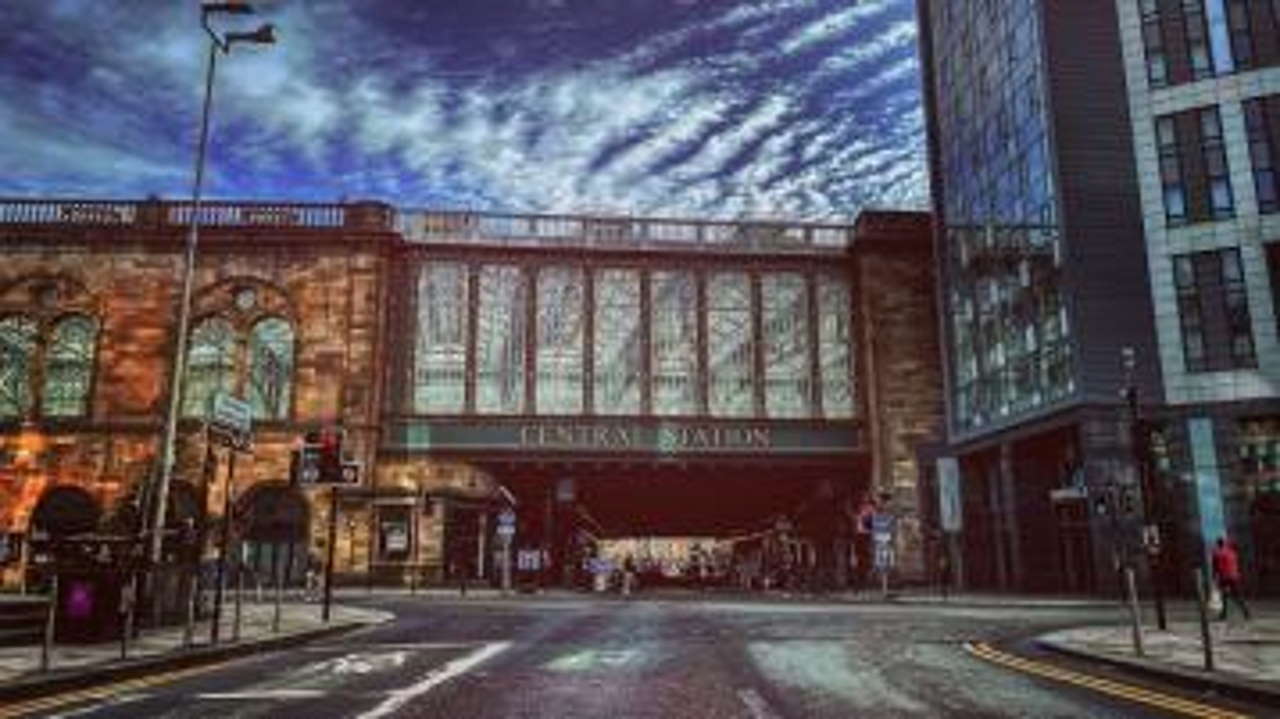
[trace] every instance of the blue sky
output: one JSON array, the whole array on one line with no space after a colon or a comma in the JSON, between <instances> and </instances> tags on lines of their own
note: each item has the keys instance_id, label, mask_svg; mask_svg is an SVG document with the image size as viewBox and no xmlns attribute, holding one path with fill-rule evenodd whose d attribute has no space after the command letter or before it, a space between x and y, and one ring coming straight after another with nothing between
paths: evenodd
<instances>
[{"instance_id":1,"label":"blue sky","mask_svg":"<svg viewBox=\"0 0 1280 719\"><path fill-rule=\"evenodd\" d=\"M277 46L239 46L219 61L206 189L211 198L317 201L374 197L401 206L528 212L589 212L721 217L851 218L863 207L924 207L927 189L913 0L279 0L257 3L259 16L218 22L223 29L251 29L264 20L277 25ZM3 0L0 11L0 196L189 197L207 48L195 0Z\"/></svg>"}]
</instances>

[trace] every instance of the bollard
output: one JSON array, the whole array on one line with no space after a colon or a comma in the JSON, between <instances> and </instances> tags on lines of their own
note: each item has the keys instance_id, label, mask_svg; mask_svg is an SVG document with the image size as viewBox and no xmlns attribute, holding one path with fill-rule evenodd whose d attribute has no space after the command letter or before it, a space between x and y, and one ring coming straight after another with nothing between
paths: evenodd
<instances>
[{"instance_id":1,"label":"bollard","mask_svg":"<svg viewBox=\"0 0 1280 719\"><path fill-rule=\"evenodd\" d=\"M51 654L54 640L59 588L58 576L56 572L52 576L51 595L47 611L46 624L42 646L40 670L45 673L50 670Z\"/></svg>"},{"instance_id":2,"label":"bollard","mask_svg":"<svg viewBox=\"0 0 1280 719\"><path fill-rule=\"evenodd\" d=\"M1207 598L1207 579L1203 566L1193 570L1194 581L1197 591L1197 604L1201 634L1205 670L1214 671L1214 661L1211 635L1206 606Z\"/></svg>"},{"instance_id":3,"label":"bollard","mask_svg":"<svg viewBox=\"0 0 1280 719\"><path fill-rule=\"evenodd\" d=\"M236 589L234 601L234 617L232 633L232 641L237 643L240 639L241 633L242 609L242 600L244 589L243 568L243 564L239 564L237 569L236 576Z\"/></svg>"},{"instance_id":4,"label":"bollard","mask_svg":"<svg viewBox=\"0 0 1280 719\"><path fill-rule=\"evenodd\" d=\"M134 614L137 586L137 576L134 572L130 577L129 583L122 588L122 598L120 611L122 615L122 628L120 642L120 656L122 660L128 658L129 642L133 633Z\"/></svg>"},{"instance_id":5,"label":"bollard","mask_svg":"<svg viewBox=\"0 0 1280 719\"><path fill-rule=\"evenodd\" d=\"M277 568L275 574L275 588L274 605L272 623L272 632L277 634L280 630L281 611L283 592L283 583L281 575L281 569Z\"/></svg>"},{"instance_id":6,"label":"bollard","mask_svg":"<svg viewBox=\"0 0 1280 719\"><path fill-rule=\"evenodd\" d=\"M1144 657L1144 651L1140 612L1136 588L1134 569L1130 566L1125 568L1125 575L1128 603L1132 625L1132 637L1135 655L1139 657Z\"/></svg>"}]
</instances>

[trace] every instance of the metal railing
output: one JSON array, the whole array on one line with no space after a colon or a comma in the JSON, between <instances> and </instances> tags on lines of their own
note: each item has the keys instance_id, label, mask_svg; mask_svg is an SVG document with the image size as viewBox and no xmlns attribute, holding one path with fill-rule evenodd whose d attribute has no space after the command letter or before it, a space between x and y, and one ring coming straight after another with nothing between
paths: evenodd
<instances>
[{"instance_id":1,"label":"metal railing","mask_svg":"<svg viewBox=\"0 0 1280 719\"><path fill-rule=\"evenodd\" d=\"M0 198L0 225L54 225L61 224L102 226L145 225L165 225L183 227L189 224L192 210L191 202L33 199ZM201 226L220 227L262 227L339 228L346 225L349 205L321 203L282 203L204 202L200 211Z\"/></svg>"},{"instance_id":2,"label":"metal railing","mask_svg":"<svg viewBox=\"0 0 1280 719\"><path fill-rule=\"evenodd\" d=\"M375 203L204 202L199 210L201 227L326 229L360 226L366 229L398 230L408 242L446 244L682 250L722 252L841 253L853 244L854 225L755 220L735 221L569 215L508 214L414 209L392 211L388 206ZM191 222L192 204L188 201L143 200L139 201L0 198L0 225L40 225L184 227ZM360 208L373 208L372 212L359 214Z\"/></svg>"},{"instance_id":3,"label":"metal railing","mask_svg":"<svg viewBox=\"0 0 1280 719\"><path fill-rule=\"evenodd\" d=\"M603 217L563 215L532 215L423 210L403 210L398 213L397 229L409 242L474 245L554 246L672 250L799 252L843 251L853 243L853 225L796 223L768 221L708 221L661 218Z\"/></svg>"}]
</instances>

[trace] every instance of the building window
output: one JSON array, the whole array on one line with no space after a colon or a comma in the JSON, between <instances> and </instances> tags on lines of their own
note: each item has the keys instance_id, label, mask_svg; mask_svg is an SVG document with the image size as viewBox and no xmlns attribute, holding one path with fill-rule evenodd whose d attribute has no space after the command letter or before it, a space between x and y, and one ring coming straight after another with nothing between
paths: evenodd
<instances>
[{"instance_id":1,"label":"building window","mask_svg":"<svg viewBox=\"0 0 1280 719\"><path fill-rule=\"evenodd\" d=\"M1168 71L1164 48L1158 0L1142 0L1140 6L1142 25L1142 34L1146 58L1148 78L1151 87L1162 87L1168 84Z\"/></svg>"},{"instance_id":2,"label":"building window","mask_svg":"<svg viewBox=\"0 0 1280 719\"><path fill-rule=\"evenodd\" d=\"M4 357L0 367L0 418L21 418L27 415L32 405L32 390L31 375L35 360L38 332L38 324L33 320L23 316L11 316L0 319L0 353Z\"/></svg>"},{"instance_id":3,"label":"building window","mask_svg":"<svg viewBox=\"0 0 1280 719\"><path fill-rule=\"evenodd\" d=\"M1264 213L1273 213L1280 210L1280 202L1278 198L1276 172L1277 156L1277 143L1271 135L1271 125L1274 119L1273 114L1280 114L1280 94L1266 98L1257 98L1245 101L1243 105L1251 162L1259 212Z\"/></svg>"},{"instance_id":4,"label":"building window","mask_svg":"<svg viewBox=\"0 0 1280 719\"><path fill-rule=\"evenodd\" d=\"M478 413L514 414L523 410L525 397L525 359L527 343L528 305L528 277L521 267L513 265L486 265L481 266L479 274L479 293L476 328L476 409Z\"/></svg>"},{"instance_id":5,"label":"building window","mask_svg":"<svg viewBox=\"0 0 1280 719\"><path fill-rule=\"evenodd\" d=\"M697 287L694 274L683 271L656 271L651 274L650 292L652 406L654 415L687 415L695 413L697 398Z\"/></svg>"},{"instance_id":6,"label":"building window","mask_svg":"<svg viewBox=\"0 0 1280 719\"><path fill-rule=\"evenodd\" d=\"M1235 68L1241 70L1248 69L1254 66L1254 52L1250 13L1250 0L1228 0L1226 9L1231 48Z\"/></svg>"},{"instance_id":7,"label":"building window","mask_svg":"<svg viewBox=\"0 0 1280 719\"><path fill-rule=\"evenodd\" d=\"M1167 223L1178 224L1186 221L1187 213L1185 185L1182 172L1176 124L1173 116L1164 116L1157 119L1157 135L1162 193Z\"/></svg>"},{"instance_id":8,"label":"building window","mask_svg":"<svg viewBox=\"0 0 1280 719\"><path fill-rule=\"evenodd\" d=\"M756 350L752 320L751 281L747 273L717 272L707 277L708 372L709 411L714 416L752 416L754 412L754 359Z\"/></svg>"},{"instance_id":9,"label":"building window","mask_svg":"<svg viewBox=\"0 0 1280 719\"><path fill-rule=\"evenodd\" d=\"M414 373L415 384L414 410L423 413L444 413L461 412L464 408L466 371L465 367L468 321L467 286L468 268L460 263L432 263L424 266L418 279L418 332Z\"/></svg>"},{"instance_id":10,"label":"building window","mask_svg":"<svg viewBox=\"0 0 1280 719\"><path fill-rule=\"evenodd\" d=\"M82 315L72 315L63 318L54 325L44 360L45 365L44 386L42 397L42 414L47 417L72 417L85 415L94 364L97 329L97 322L92 318Z\"/></svg>"},{"instance_id":11,"label":"building window","mask_svg":"<svg viewBox=\"0 0 1280 719\"><path fill-rule=\"evenodd\" d=\"M535 335L536 357L536 412L549 415L579 414L583 411L585 328L584 273L582 267L548 266L539 269L536 282L536 314Z\"/></svg>"},{"instance_id":12,"label":"building window","mask_svg":"<svg viewBox=\"0 0 1280 719\"><path fill-rule=\"evenodd\" d=\"M641 403L641 385L643 380L642 349L641 286L639 269L603 268L595 270L595 301L593 366L594 370L594 410L599 415L639 415ZM655 378L655 384L662 383ZM655 396L655 406L659 403Z\"/></svg>"},{"instance_id":13,"label":"building window","mask_svg":"<svg viewBox=\"0 0 1280 719\"><path fill-rule=\"evenodd\" d=\"M204 417L207 413L213 396L220 391L232 391L236 371L235 358L235 333L229 321L218 316L201 321L191 332L183 386L182 417Z\"/></svg>"},{"instance_id":14,"label":"building window","mask_svg":"<svg viewBox=\"0 0 1280 719\"><path fill-rule=\"evenodd\" d=\"M50 325L28 316L16 315L0 319L0 418L26 418L38 404L41 417L80 417L88 414L88 402L94 366L98 327L97 320L85 315L71 314L57 319Z\"/></svg>"},{"instance_id":15,"label":"building window","mask_svg":"<svg viewBox=\"0 0 1280 719\"><path fill-rule=\"evenodd\" d=\"M1234 205L1218 107L1199 109L1201 136L1201 152L1205 166L1208 183L1211 214L1215 220L1234 216Z\"/></svg>"},{"instance_id":16,"label":"building window","mask_svg":"<svg viewBox=\"0 0 1280 719\"><path fill-rule=\"evenodd\" d=\"M249 398L255 420L282 420L288 418L291 399L290 392L293 372L294 336L291 325L284 319L277 317L268 317L257 322L250 332L250 346Z\"/></svg>"},{"instance_id":17,"label":"building window","mask_svg":"<svg viewBox=\"0 0 1280 719\"><path fill-rule=\"evenodd\" d=\"M1176 256L1173 260L1186 369L1191 372L1228 370L1256 366L1250 314L1238 247Z\"/></svg>"},{"instance_id":18,"label":"building window","mask_svg":"<svg viewBox=\"0 0 1280 719\"><path fill-rule=\"evenodd\" d=\"M1185 33L1187 56L1193 79L1197 80L1213 76L1214 71L1211 55L1207 24L1202 0L1183 0L1182 5L1183 21Z\"/></svg>"}]
</instances>

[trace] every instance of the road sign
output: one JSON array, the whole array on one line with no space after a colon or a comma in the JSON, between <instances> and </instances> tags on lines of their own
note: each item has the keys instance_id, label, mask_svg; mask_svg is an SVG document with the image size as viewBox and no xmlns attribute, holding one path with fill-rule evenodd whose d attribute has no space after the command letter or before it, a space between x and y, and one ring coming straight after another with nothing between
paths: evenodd
<instances>
[{"instance_id":1,"label":"road sign","mask_svg":"<svg viewBox=\"0 0 1280 719\"><path fill-rule=\"evenodd\" d=\"M215 427L239 434L249 434L251 430L252 418L252 411L249 403L224 392L214 394L209 419L210 423Z\"/></svg>"},{"instance_id":2,"label":"road sign","mask_svg":"<svg viewBox=\"0 0 1280 719\"><path fill-rule=\"evenodd\" d=\"M892 541L892 534L887 532L873 532L872 538L875 544L880 545L890 544Z\"/></svg>"},{"instance_id":3,"label":"road sign","mask_svg":"<svg viewBox=\"0 0 1280 719\"><path fill-rule=\"evenodd\" d=\"M883 571L893 568L895 557L892 545L888 543L877 543L874 554L874 563L875 569Z\"/></svg>"},{"instance_id":4,"label":"road sign","mask_svg":"<svg viewBox=\"0 0 1280 719\"><path fill-rule=\"evenodd\" d=\"M895 516L883 513L877 513L872 515L871 526L873 534L892 534L895 523Z\"/></svg>"},{"instance_id":5,"label":"road sign","mask_svg":"<svg viewBox=\"0 0 1280 719\"><path fill-rule=\"evenodd\" d=\"M499 537L509 538L515 534L515 524L499 524L496 528L496 532Z\"/></svg>"},{"instance_id":6,"label":"road sign","mask_svg":"<svg viewBox=\"0 0 1280 719\"><path fill-rule=\"evenodd\" d=\"M516 522L516 514L510 509L504 509L497 517L499 526L514 526Z\"/></svg>"}]
</instances>

